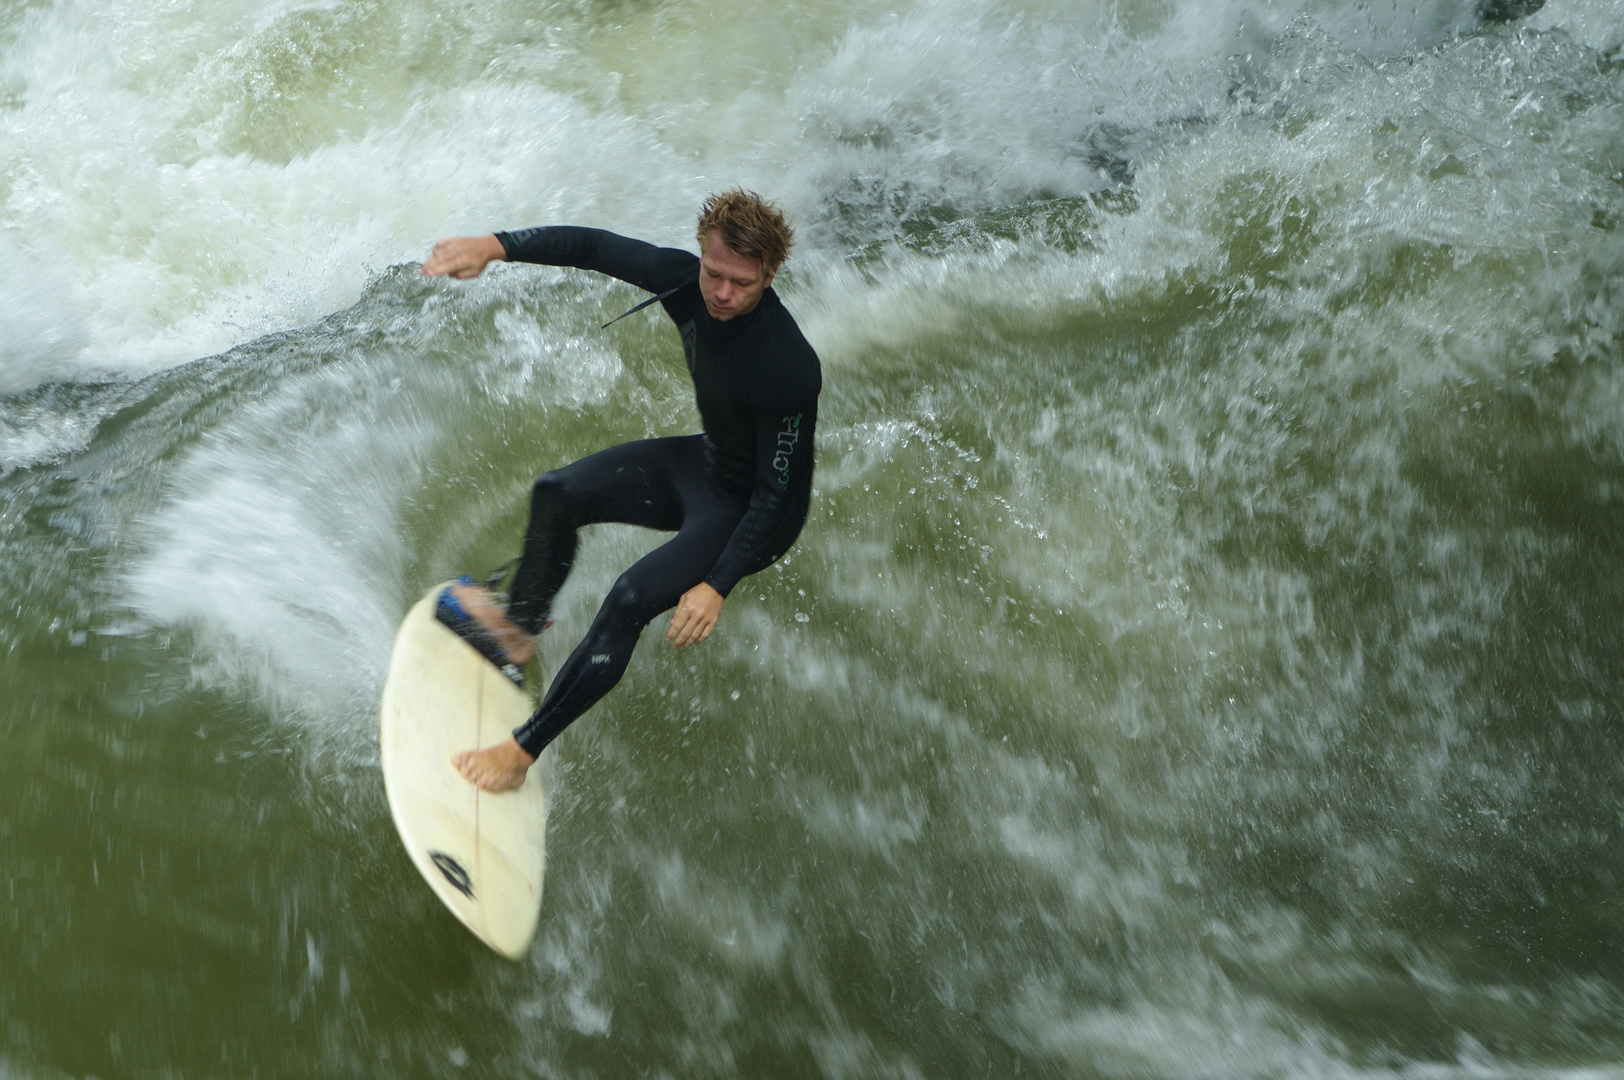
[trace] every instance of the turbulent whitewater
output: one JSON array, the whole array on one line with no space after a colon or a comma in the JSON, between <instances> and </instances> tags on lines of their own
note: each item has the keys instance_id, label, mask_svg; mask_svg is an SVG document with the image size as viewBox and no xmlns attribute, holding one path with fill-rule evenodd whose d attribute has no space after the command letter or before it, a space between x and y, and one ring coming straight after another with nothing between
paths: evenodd
<instances>
[{"instance_id":1,"label":"turbulent whitewater","mask_svg":"<svg viewBox=\"0 0 1624 1080\"><path fill-rule=\"evenodd\" d=\"M0 0L0 1077L953 1077L1624 1076L1624 7L1616 0L1234 3L1193 0L796 0L775 8L698 0L242 3L237 0ZM656 308L600 330L642 294L584 273L505 265L468 284L415 276L436 237L552 223L594 225L681 247L703 195L739 183L781 201L800 233L778 288L825 364L813 516L791 557L737 589L710 644L675 654L650 632L620 688L549 749L549 885L536 947L518 966L486 954L419 884L389 825L372 726L394 625L428 584L514 555L533 475L617 440L697 430L680 344ZM617 526L591 532L542 656L551 671L584 629L609 581L657 535Z\"/></svg>"}]
</instances>

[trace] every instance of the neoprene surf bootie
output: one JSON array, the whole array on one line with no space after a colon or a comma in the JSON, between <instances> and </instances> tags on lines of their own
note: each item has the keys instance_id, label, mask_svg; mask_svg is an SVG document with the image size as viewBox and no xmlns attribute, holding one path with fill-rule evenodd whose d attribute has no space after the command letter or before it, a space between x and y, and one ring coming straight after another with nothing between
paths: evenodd
<instances>
[{"instance_id":1,"label":"neoprene surf bootie","mask_svg":"<svg viewBox=\"0 0 1624 1080\"><path fill-rule=\"evenodd\" d=\"M512 662L491 633L470 614L447 586L440 594L436 602L435 617L439 621L493 664L517 686L523 686L523 674L521 668ZM456 579L456 583L476 588L480 583L465 575Z\"/></svg>"}]
</instances>

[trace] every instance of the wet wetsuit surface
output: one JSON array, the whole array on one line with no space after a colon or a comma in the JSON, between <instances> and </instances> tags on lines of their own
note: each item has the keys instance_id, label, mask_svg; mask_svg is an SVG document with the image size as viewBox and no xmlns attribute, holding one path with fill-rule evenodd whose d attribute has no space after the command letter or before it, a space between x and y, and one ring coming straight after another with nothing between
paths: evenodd
<instances>
[{"instance_id":1,"label":"wet wetsuit surface","mask_svg":"<svg viewBox=\"0 0 1624 1080\"><path fill-rule=\"evenodd\" d=\"M532 757L620 680L644 626L702 581L726 597L739 580L772 564L790 548L805 521L810 495L820 364L790 314L770 287L751 312L720 323L707 313L698 286L699 257L685 251L658 247L593 228L551 227L496 234L510 260L596 270L655 293L680 332L704 434L617 445L544 475L535 484L523 555L514 580L509 614L528 632L539 632L574 560L579 526L616 521L678 533L618 578L584 639L560 669L538 711L514 735Z\"/></svg>"}]
</instances>

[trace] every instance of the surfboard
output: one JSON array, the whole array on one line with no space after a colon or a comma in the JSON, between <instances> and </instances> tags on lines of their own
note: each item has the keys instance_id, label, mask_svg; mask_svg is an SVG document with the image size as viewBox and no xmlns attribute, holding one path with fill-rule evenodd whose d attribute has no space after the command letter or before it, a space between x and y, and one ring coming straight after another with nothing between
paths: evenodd
<instances>
[{"instance_id":1,"label":"surfboard","mask_svg":"<svg viewBox=\"0 0 1624 1080\"><path fill-rule=\"evenodd\" d=\"M483 942L503 956L517 960L526 954L538 924L545 864L545 794L535 769L519 789L500 793L484 792L462 777L449 762L455 752L496 743L525 721L532 709L530 698L488 661L435 618L433 608L444 583L431 590L408 612L396 636L381 702L380 760L394 824L419 873L448 909Z\"/></svg>"}]
</instances>

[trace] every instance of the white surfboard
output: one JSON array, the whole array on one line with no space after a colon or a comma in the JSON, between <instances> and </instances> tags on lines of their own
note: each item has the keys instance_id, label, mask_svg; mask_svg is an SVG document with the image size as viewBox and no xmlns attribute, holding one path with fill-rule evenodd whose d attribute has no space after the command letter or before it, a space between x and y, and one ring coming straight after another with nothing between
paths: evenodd
<instances>
[{"instance_id":1,"label":"white surfboard","mask_svg":"<svg viewBox=\"0 0 1624 1080\"><path fill-rule=\"evenodd\" d=\"M515 792L485 793L457 773L449 759L458 751L495 744L526 720L532 709L530 698L495 667L434 617L435 602L444 584L433 588L405 617L395 640L381 705L381 765L394 823L415 865L439 898L475 935L500 954L515 960L527 953L538 923L544 871L545 796L536 770Z\"/></svg>"}]
</instances>

